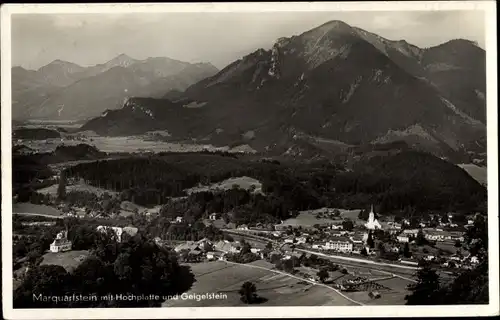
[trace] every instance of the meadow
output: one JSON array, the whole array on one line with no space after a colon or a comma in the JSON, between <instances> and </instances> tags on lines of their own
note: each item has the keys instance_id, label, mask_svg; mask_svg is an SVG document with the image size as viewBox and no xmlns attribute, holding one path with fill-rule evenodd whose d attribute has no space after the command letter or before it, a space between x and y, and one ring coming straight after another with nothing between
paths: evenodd
<instances>
[{"instance_id":1,"label":"meadow","mask_svg":"<svg viewBox=\"0 0 500 320\"><path fill-rule=\"evenodd\" d=\"M260 260L246 265L238 265L220 261L194 264L190 265L197 281L188 292L201 294L210 293L224 293L228 299L214 300L168 300L162 306L167 307L241 306L246 306L240 301L238 291L244 282L249 281L255 283L258 295L264 298L264 302L257 306L310 306L333 305L355 305L331 289L303 281L288 275L261 268L272 268L272 264L265 261Z\"/></svg>"}]
</instances>

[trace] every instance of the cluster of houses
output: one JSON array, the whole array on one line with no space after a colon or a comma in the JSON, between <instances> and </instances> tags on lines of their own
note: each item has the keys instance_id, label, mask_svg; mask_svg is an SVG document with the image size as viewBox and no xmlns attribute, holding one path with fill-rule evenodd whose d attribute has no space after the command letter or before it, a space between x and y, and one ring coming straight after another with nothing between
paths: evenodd
<instances>
[{"instance_id":1,"label":"cluster of houses","mask_svg":"<svg viewBox=\"0 0 500 320\"><path fill-rule=\"evenodd\" d=\"M420 230L423 232L425 239L432 241L442 242L449 241L457 241L464 242L464 232L458 231L445 231L441 229L437 228L422 228L422 229L406 229L401 232L397 237L398 242L405 243L409 243L412 239L416 238Z\"/></svg>"},{"instance_id":2,"label":"cluster of houses","mask_svg":"<svg viewBox=\"0 0 500 320\"><path fill-rule=\"evenodd\" d=\"M213 242L206 238L202 239L197 241L188 241L178 245L174 249L175 252L180 253L185 252L189 258L190 261L200 261L206 259L210 261L219 260L226 260L226 254L236 254L241 252L242 244L238 241L221 240L216 242ZM257 248L251 248L251 253L262 255L261 249ZM154 240L159 244L161 244L161 240L158 238Z\"/></svg>"}]
</instances>

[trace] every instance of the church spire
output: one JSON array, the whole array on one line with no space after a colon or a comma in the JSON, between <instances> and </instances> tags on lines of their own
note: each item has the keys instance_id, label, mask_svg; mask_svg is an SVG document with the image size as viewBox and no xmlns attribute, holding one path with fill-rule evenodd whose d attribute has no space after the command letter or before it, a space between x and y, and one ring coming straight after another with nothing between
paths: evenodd
<instances>
[{"instance_id":1,"label":"church spire","mask_svg":"<svg viewBox=\"0 0 500 320\"><path fill-rule=\"evenodd\" d=\"M371 206L371 212L375 212L373 210L373 203Z\"/></svg>"}]
</instances>

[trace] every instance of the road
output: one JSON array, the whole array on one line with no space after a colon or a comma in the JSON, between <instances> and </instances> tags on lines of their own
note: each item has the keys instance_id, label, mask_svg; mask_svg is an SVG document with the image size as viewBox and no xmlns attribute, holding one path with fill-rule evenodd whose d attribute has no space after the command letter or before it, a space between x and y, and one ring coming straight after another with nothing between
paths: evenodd
<instances>
[{"instance_id":1,"label":"road","mask_svg":"<svg viewBox=\"0 0 500 320\"><path fill-rule=\"evenodd\" d=\"M353 262L379 266L384 267L398 268L407 271L414 271L418 270L418 267L408 266L398 264L394 264L374 261L365 259L350 257L343 256L339 255L327 254L322 253L305 249L295 248L296 251L309 253L310 254L314 254L320 256ZM262 237L255 235L237 231L232 229L223 229L222 231L239 235L243 237L247 237L251 239L259 239L262 241L270 242L281 245L282 244L269 238Z\"/></svg>"},{"instance_id":2,"label":"road","mask_svg":"<svg viewBox=\"0 0 500 320\"><path fill-rule=\"evenodd\" d=\"M327 288L332 291L333 291L347 300L355 304L361 306L365 306L362 303L352 299L348 297L342 293L338 290L334 288L321 283L319 283L303 278L292 275L291 274L268 268L254 265L237 263L235 262L225 261L226 263L245 266L247 267L254 268L262 269L275 273L280 274L297 279L298 280L307 282L313 285L321 286Z\"/></svg>"},{"instance_id":3,"label":"road","mask_svg":"<svg viewBox=\"0 0 500 320\"><path fill-rule=\"evenodd\" d=\"M413 275L418 268L409 266L380 262L365 259L341 256L339 255L328 254L304 249L295 248L295 251L313 254L327 258L330 260L347 265L379 271L382 273L393 275L400 278L414 282L412 279L394 273L401 273L407 276ZM244 238L248 238L249 240L260 241L265 242L263 243L271 242L275 244L281 244L279 242L266 238L246 233L231 229L223 229L222 231L238 235ZM390 269L384 270L380 268L392 268ZM392 271L393 268L397 270Z\"/></svg>"}]
</instances>

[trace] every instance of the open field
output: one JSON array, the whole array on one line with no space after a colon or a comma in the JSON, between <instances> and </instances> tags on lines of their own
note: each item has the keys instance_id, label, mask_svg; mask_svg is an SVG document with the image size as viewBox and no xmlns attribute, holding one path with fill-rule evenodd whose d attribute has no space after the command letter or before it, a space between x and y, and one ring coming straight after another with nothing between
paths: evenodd
<instances>
[{"instance_id":1,"label":"open field","mask_svg":"<svg viewBox=\"0 0 500 320\"><path fill-rule=\"evenodd\" d=\"M321 218L317 217L318 212L324 210L322 209L315 210L301 211L297 217L288 219L283 222L283 225L287 226L298 227L300 226L305 227L312 227L316 224L323 225L327 225L331 224L338 223L344 219L349 219L358 224L367 222L358 219L358 215L361 210L353 210L337 209L340 211L340 215L339 219Z\"/></svg>"},{"instance_id":2,"label":"open field","mask_svg":"<svg viewBox=\"0 0 500 320\"><path fill-rule=\"evenodd\" d=\"M487 167L478 166L475 164L459 164L458 166L465 170L470 176L480 183L486 185L487 183Z\"/></svg>"},{"instance_id":3,"label":"open field","mask_svg":"<svg viewBox=\"0 0 500 320\"><path fill-rule=\"evenodd\" d=\"M81 191L88 192L98 195L96 196L100 196L106 193L107 193L112 196L117 194L117 192L92 186L87 184L82 183L78 183L78 184L71 185L67 185L66 188L66 192L77 191ZM52 196L57 196L58 184L54 184L54 185L41 189L37 190L37 192L44 194L48 194Z\"/></svg>"},{"instance_id":4,"label":"open field","mask_svg":"<svg viewBox=\"0 0 500 320\"><path fill-rule=\"evenodd\" d=\"M374 282L390 289L391 290L377 290L382 296L378 299L371 299L368 294L368 291L348 292L342 292L351 298L356 300L364 304L371 305L404 305L406 302L404 298L409 293L406 287L410 282L401 278L393 277L393 278Z\"/></svg>"},{"instance_id":5,"label":"open field","mask_svg":"<svg viewBox=\"0 0 500 320\"><path fill-rule=\"evenodd\" d=\"M306 227L312 227L316 224L325 225L329 224L333 224L336 220L331 219L327 218L316 218L316 217L313 213L307 212L301 212L297 217L288 219L284 221L282 225L284 226L299 227L299 226Z\"/></svg>"},{"instance_id":6,"label":"open field","mask_svg":"<svg viewBox=\"0 0 500 320\"><path fill-rule=\"evenodd\" d=\"M215 300L186 300L180 299L166 301L162 306L179 307L228 306L244 306L239 297L238 290L245 281L250 281L256 284L258 295L268 300L258 306L310 306L333 305L356 305L337 293L333 290L320 285L314 285L287 275L260 268L272 268L271 264L265 261L261 260L245 265L232 264L220 261L195 264L190 264L197 280L188 292L201 294L210 293L223 293L227 295L227 299Z\"/></svg>"},{"instance_id":7,"label":"open field","mask_svg":"<svg viewBox=\"0 0 500 320\"><path fill-rule=\"evenodd\" d=\"M40 140L25 140L17 141L17 143L25 145L39 152L51 152L55 150L57 146L64 144L69 146L84 143L95 146L101 151L109 153L115 153L154 152L152 153L167 152L197 152L205 150L214 151L222 151L235 152L250 151L240 147L230 149L229 147L216 147L211 145L199 144L195 144L190 142L182 143L169 142L154 140L148 140L148 136L134 136L118 137L96 136L87 137L83 140L67 140L63 138Z\"/></svg>"},{"instance_id":8,"label":"open field","mask_svg":"<svg viewBox=\"0 0 500 320\"><path fill-rule=\"evenodd\" d=\"M255 185L254 193L262 193L262 184L260 181L250 177L243 176L241 177L231 178L218 183L213 184L206 186L195 187L185 190L188 194L200 192L211 191L216 191L232 189L233 185L238 185L240 189L249 190Z\"/></svg>"},{"instance_id":9,"label":"open field","mask_svg":"<svg viewBox=\"0 0 500 320\"><path fill-rule=\"evenodd\" d=\"M75 269L82 261L86 259L89 254L88 250L83 250L79 251L70 251L58 253L54 253L50 252L46 253L43 257L43 262L42 260L41 265L58 265L63 267L69 272Z\"/></svg>"},{"instance_id":10,"label":"open field","mask_svg":"<svg viewBox=\"0 0 500 320\"><path fill-rule=\"evenodd\" d=\"M13 214L30 215L37 215L41 216L59 218L63 218L64 216L62 212L52 207L43 205L39 205L28 203L13 203Z\"/></svg>"}]
</instances>

